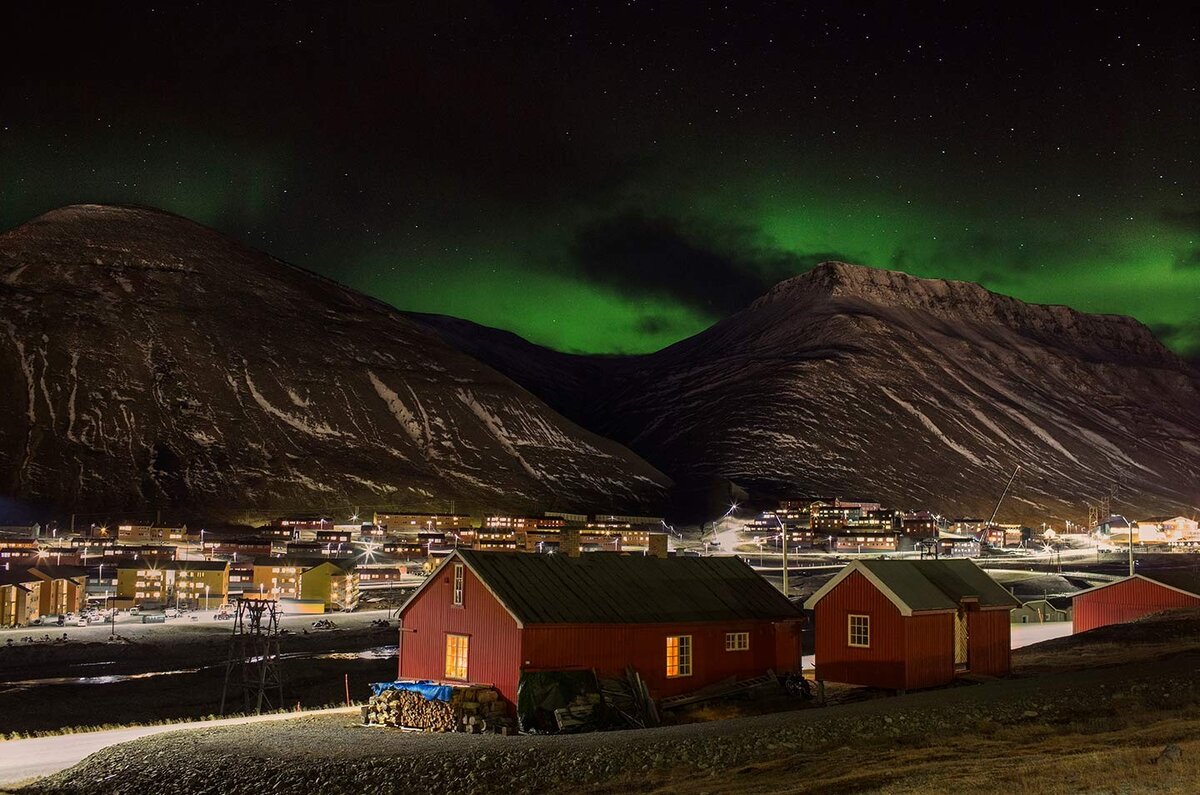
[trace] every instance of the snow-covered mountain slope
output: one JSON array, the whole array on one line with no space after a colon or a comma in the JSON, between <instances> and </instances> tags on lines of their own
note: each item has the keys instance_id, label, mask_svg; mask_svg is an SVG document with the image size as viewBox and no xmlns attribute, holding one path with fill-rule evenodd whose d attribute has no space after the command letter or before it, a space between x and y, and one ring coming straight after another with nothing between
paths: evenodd
<instances>
[{"instance_id":1,"label":"snow-covered mountain slope","mask_svg":"<svg viewBox=\"0 0 1200 795\"><path fill-rule=\"evenodd\" d=\"M451 499L459 510L590 509L621 512L660 505L670 480L631 452L568 421L501 374L452 348L390 307L232 241L182 218L143 209L88 205L57 209L0 237L0 497L78 510L135 511L157 506L177 515L261 515L265 512L380 506L445 510Z\"/></svg>"},{"instance_id":2,"label":"snow-covered mountain slope","mask_svg":"<svg viewBox=\"0 0 1200 795\"><path fill-rule=\"evenodd\" d=\"M1146 327L1127 317L1088 315L1060 306L1031 305L969 283L921 279L895 272L837 263L827 263L776 286L746 309L702 333L654 354L635 357L566 357L496 332L438 318L417 318L455 345L499 369L590 429L622 442L681 482L712 475L728 478L760 495L819 495L878 499L897 507L926 507L944 512L989 515L1014 467L1023 467L999 515L1001 519L1085 518L1087 504L1116 486L1114 508L1131 514L1191 512L1200 504L1200 377L1193 368L1159 344Z\"/></svg>"}]
</instances>

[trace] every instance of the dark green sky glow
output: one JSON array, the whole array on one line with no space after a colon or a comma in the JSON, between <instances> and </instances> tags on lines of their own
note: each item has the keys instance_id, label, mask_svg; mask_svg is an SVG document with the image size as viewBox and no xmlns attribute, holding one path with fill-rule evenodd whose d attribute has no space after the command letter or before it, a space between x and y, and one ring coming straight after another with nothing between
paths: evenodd
<instances>
[{"instance_id":1,"label":"dark green sky glow","mask_svg":"<svg viewBox=\"0 0 1200 795\"><path fill-rule=\"evenodd\" d=\"M1200 354L1200 42L1200 18L1117 7L1081 10L933 7L903 15L889 7L662 11L653 7L566 9L557 3L509 14L481 4L421 13L389 4L315 4L283 12L241 10L235 24L212 9L78 8L65 19L23 9L4 33L0 93L0 226L10 227L54 206L81 201L140 203L172 210L408 309L467 317L567 351L651 351L703 329L776 282L830 256L930 277L968 279L1022 299L1136 316L1181 354Z\"/></svg>"}]
</instances>

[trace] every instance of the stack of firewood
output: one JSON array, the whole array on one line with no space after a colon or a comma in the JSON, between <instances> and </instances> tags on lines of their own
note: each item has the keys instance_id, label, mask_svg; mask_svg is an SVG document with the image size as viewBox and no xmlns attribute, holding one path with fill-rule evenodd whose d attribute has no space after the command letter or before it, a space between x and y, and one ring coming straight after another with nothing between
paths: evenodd
<instances>
[{"instance_id":1,"label":"stack of firewood","mask_svg":"<svg viewBox=\"0 0 1200 795\"><path fill-rule=\"evenodd\" d=\"M387 690L370 698L368 706L364 710L364 717L367 723L433 732L446 732L459 731L473 733L505 730L510 725L507 708L495 689L487 687L454 687L449 701L427 700L421 693L404 690Z\"/></svg>"},{"instance_id":2,"label":"stack of firewood","mask_svg":"<svg viewBox=\"0 0 1200 795\"><path fill-rule=\"evenodd\" d=\"M367 718L369 723L435 732L455 731L455 726L453 709L447 702L427 700L421 693L402 690L385 690L377 696L371 696L367 710Z\"/></svg>"},{"instance_id":3,"label":"stack of firewood","mask_svg":"<svg viewBox=\"0 0 1200 795\"><path fill-rule=\"evenodd\" d=\"M489 687L464 687L455 689L452 695L451 702L459 730L471 733L496 732L506 732L511 725L507 706L500 697L498 691Z\"/></svg>"}]
</instances>

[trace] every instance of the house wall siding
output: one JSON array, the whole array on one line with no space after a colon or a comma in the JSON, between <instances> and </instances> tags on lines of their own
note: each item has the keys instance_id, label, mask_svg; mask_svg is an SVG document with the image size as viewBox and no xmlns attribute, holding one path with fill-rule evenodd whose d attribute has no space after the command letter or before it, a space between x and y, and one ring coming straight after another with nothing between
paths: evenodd
<instances>
[{"instance_id":1,"label":"house wall siding","mask_svg":"<svg viewBox=\"0 0 1200 795\"><path fill-rule=\"evenodd\" d=\"M995 676L1005 676L1011 671L1011 629L1010 612L1006 609L999 610L973 610L968 613L969 641L969 670L973 673Z\"/></svg>"},{"instance_id":2,"label":"house wall siding","mask_svg":"<svg viewBox=\"0 0 1200 795\"><path fill-rule=\"evenodd\" d=\"M1131 579L1122 581L1101 589L1080 595L1073 600L1073 631L1077 633L1112 624L1127 622L1162 610L1200 607L1200 597L1185 594L1142 579Z\"/></svg>"},{"instance_id":3,"label":"house wall siding","mask_svg":"<svg viewBox=\"0 0 1200 795\"><path fill-rule=\"evenodd\" d=\"M470 638L468 656L468 682L494 685L508 701L515 704L520 664L520 631L513 618L468 568L464 566L464 597L462 606L452 606L453 588L453 562L431 575L435 578L402 612L403 627L408 631L401 632L398 673L400 678L445 680L446 634L463 634Z\"/></svg>"},{"instance_id":4,"label":"house wall siding","mask_svg":"<svg viewBox=\"0 0 1200 795\"><path fill-rule=\"evenodd\" d=\"M894 689L911 687L906 671L906 631L900 611L860 573L855 570L816 604L814 614L814 632L816 679L821 680ZM848 641L848 618L850 614L870 615L871 638L869 648L850 647Z\"/></svg>"},{"instance_id":5,"label":"house wall siding","mask_svg":"<svg viewBox=\"0 0 1200 795\"><path fill-rule=\"evenodd\" d=\"M955 675L954 660L954 614L948 613L917 614L903 619L904 625L906 665L905 672L905 688L912 689L944 685L952 681Z\"/></svg>"},{"instance_id":6,"label":"house wall siding","mask_svg":"<svg viewBox=\"0 0 1200 795\"><path fill-rule=\"evenodd\" d=\"M795 652L790 659L779 659L790 647L786 636L793 635L792 647L799 643L798 622L733 621L707 623L595 625L530 625L522 633L522 667L527 670L575 668L595 668L599 674L622 674L627 665L632 666L646 683L655 699L689 692L730 677L746 678L763 674L769 669L785 674L784 664L795 666ZM666 677L666 637L675 635L692 635L692 672L690 676L670 678ZM750 648L743 651L725 651L725 635L730 632L749 632Z\"/></svg>"}]
</instances>

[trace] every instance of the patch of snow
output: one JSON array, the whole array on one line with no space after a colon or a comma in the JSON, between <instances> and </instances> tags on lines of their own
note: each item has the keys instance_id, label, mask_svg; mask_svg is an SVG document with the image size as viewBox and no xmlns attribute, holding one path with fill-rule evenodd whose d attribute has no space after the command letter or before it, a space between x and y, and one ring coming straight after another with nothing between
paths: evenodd
<instances>
[{"instance_id":1,"label":"patch of snow","mask_svg":"<svg viewBox=\"0 0 1200 795\"><path fill-rule=\"evenodd\" d=\"M478 418L506 452L516 459L525 471L536 479L540 480L548 478L554 480L553 476L539 471L529 464L518 450L506 431L502 421L496 416L492 414L470 393L460 389L456 394L460 401L471 410L474 415Z\"/></svg>"},{"instance_id":2,"label":"patch of snow","mask_svg":"<svg viewBox=\"0 0 1200 795\"><path fill-rule=\"evenodd\" d=\"M367 370L367 375L378 396L383 400L392 414L415 445L429 458L434 458L438 456L436 449L432 446L430 439L423 434L421 425L396 392L389 387L371 371Z\"/></svg>"},{"instance_id":3,"label":"patch of snow","mask_svg":"<svg viewBox=\"0 0 1200 795\"><path fill-rule=\"evenodd\" d=\"M914 416L932 433L949 447L978 466L983 466L983 462L966 449L952 440L928 417L912 404L905 401L881 385L880 390L892 400Z\"/></svg>"},{"instance_id":4,"label":"patch of snow","mask_svg":"<svg viewBox=\"0 0 1200 795\"><path fill-rule=\"evenodd\" d=\"M294 390L289 387L286 390L288 396L295 406L302 408L307 408L311 403L310 399L300 397Z\"/></svg>"},{"instance_id":5,"label":"patch of snow","mask_svg":"<svg viewBox=\"0 0 1200 795\"><path fill-rule=\"evenodd\" d=\"M318 438L338 438L344 435L324 423L320 422L310 422L304 418L293 415L279 409L270 403L257 389L247 369L244 375L246 386L252 397L264 412L282 421L292 428Z\"/></svg>"}]
</instances>

